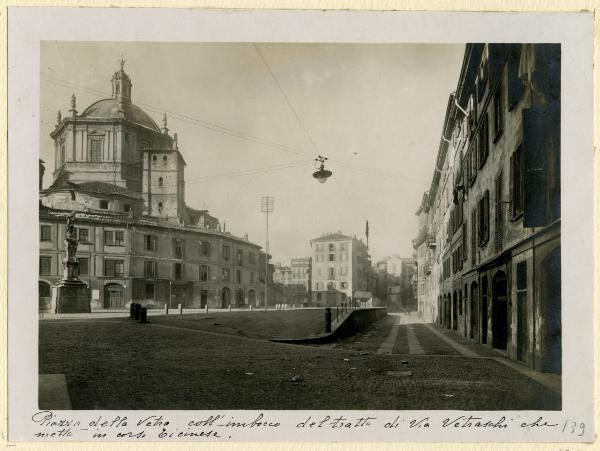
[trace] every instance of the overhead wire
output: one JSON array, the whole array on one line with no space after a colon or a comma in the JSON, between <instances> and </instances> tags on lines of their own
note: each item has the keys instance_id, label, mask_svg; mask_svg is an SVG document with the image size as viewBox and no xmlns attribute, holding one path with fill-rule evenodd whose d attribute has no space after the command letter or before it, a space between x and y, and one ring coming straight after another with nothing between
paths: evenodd
<instances>
[{"instance_id":1,"label":"overhead wire","mask_svg":"<svg viewBox=\"0 0 600 451\"><path fill-rule=\"evenodd\" d=\"M237 131L221 125L192 117L188 115L160 108L144 102L135 102L149 110L160 114L166 112L173 118L234 137L256 143L275 149L300 156L307 156L314 157L313 153L267 139L258 137L244 132ZM330 163L359 172L370 174L380 174L397 179L397 177L387 171L379 169L349 163L334 157L329 159ZM42 78L52 83L75 89L92 94L102 96L106 98L111 96L108 92L91 89L59 78L50 76L46 74L41 74ZM263 61L288 104L292 110L301 127L306 134L311 145L316 152L316 147L312 138L285 94L273 73L262 56L259 52ZM137 165L142 163L122 163L124 164Z\"/></svg>"},{"instance_id":2,"label":"overhead wire","mask_svg":"<svg viewBox=\"0 0 600 451\"><path fill-rule=\"evenodd\" d=\"M298 122L308 139L314 151L318 153L317 148L312 138L308 132L305 126L293 105L292 104L275 75L257 44L258 43L253 43L254 47L263 63L267 69L274 81L283 97L293 113Z\"/></svg>"}]
</instances>

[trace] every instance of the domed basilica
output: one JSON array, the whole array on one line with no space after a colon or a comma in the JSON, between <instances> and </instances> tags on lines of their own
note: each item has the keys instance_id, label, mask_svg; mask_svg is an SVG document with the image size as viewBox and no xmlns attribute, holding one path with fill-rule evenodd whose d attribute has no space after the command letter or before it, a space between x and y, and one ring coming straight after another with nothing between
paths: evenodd
<instances>
[{"instance_id":1,"label":"domed basilica","mask_svg":"<svg viewBox=\"0 0 600 451\"><path fill-rule=\"evenodd\" d=\"M58 113L56 125L50 136L54 142L55 168L50 187L42 189L43 165L40 161L40 254L39 299L41 312L56 312L56 286L61 281L66 218L74 212L78 243L79 279L90 288L90 310L125 309L133 301L151 308L181 305L186 308L258 306L264 295L266 270L265 255L259 246L221 229L219 221L205 210L197 210L186 206L184 170L186 163L178 147L176 134L170 135L165 114L162 119L162 128L141 108L132 103L132 83L121 60L119 69L112 77L112 97L95 102L79 114L74 94L68 115Z\"/></svg>"}]
</instances>

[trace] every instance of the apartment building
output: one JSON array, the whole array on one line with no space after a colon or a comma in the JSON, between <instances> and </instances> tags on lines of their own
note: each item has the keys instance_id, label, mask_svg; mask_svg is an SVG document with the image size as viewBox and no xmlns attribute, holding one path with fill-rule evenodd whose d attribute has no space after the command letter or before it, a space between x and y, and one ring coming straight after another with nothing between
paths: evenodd
<instances>
[{"instance_id":1,"label":"apartment building","mask_svg":"<svg viewBox=\"0 0 600 451\"><path fill-rule=\"evenodd\" d=\"M359 239L338 232L327 234L315 239L311 240L312 258L312 300L313 304L326 306L335 305L353 297L358 292L366 292L370 290L371 269L371 262L366 245Z\"/></svg>"},{"instance_id":2,"label":"apartment building","mask_svg":"<svg viewBox=\"0 0 600 451\"><path fill-rule=\"evenodd\" d=\"M561 373L560 147L560 46L549 44L467 44L456 92L449 97L431 184L418 207L419 230L413 242L417 264L417 281L418 309L423 318L439 323L540 371Z\"/></svg>"}]
</instances>

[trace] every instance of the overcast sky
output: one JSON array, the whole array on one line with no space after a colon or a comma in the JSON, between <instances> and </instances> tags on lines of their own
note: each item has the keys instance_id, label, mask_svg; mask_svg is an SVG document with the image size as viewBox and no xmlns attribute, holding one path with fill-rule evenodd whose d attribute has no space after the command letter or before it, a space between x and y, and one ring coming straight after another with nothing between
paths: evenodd
<instances>
[{"instance_id":1,"label":"overcast sky","mask_svg":"<svg viewBox=\"0 0 600 451\"><path fill-rule=\"evenodd\" d=\"M112 77L122 53L126 59L125 70L132 79L132 101L148 112L161 127L163 110L174 114L168 114L169 130L178 133L180 150L186 161L186 203L192 207L209 209L235 235L248 234L251 241L265 245L265 217L260 211L260 197L267 194L275 196L275 212L269 217L271 253L275 262L289 263L289 258L310 255L309 240L328 232L339 231L365 239L365 220L370 224L370 250L373 262L393 253L412 256L411 239L417 235L416 211L424 191L430 187L448 96L456 87L465 45L250 44L112 43L81 43L45 42L41 52L41 106L40 155L48 164L43 186L50 185L54 159L50 133L55 125L57 109L68 114L71 93L76 94L79 113L99 98L110 97ZM334 174L324 185L312 178L317 153L331 158L326 165Z\"/></svg>"}]
</instances>

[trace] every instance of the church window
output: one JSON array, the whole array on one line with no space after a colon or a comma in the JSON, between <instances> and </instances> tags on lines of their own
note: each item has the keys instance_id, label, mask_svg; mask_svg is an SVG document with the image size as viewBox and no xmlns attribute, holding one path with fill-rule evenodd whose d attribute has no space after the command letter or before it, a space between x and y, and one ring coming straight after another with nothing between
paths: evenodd
<instances>
[{"instance_id":1,"label":"church window","mask_svg":"<svg viewBox=\"0 0 600 451\"><path fill-rule=\"evenodd\" d=\"M163 185L163 178L161 177L160 176L158 180L158 184L161 188Z\"/></svg>"},{"instance_id":2,"label":"church window","mask_svg":"<svg viewBox=\"0 0 600 451\"><path fill-rule=\"evenodd\" d=\"M41 225L40 227L40 231L41 241L51 241L51 226L49 225Z\"/></svg>"},{"instance_id":3,"label":"church window","mask_svg":"<svg viewBox=\"0 0 600 451\"><path fill-rule=\"evenodd\" d=\"M167 164L167 160L168 160L167 156L163 156L163 164L167 165L165 164Z\"/></svg>"},{"instance_id":4,"label":"church window","mask_svg":"<svg viewBox=\"0 0 600 451\"><path fill-rule=\"evenodd\" d=\"M50 257L42 256L40 257L39 272L40 274L45 275L51 274L52 268L52 258Z\"/></svg>"},{"instance_id":5,"label":"church window","mask_svg":"<svg viewBox=\"0 0 600 451\"><path fill-rule=\"evenodd\" d=\"M92 162L98 162L102 161L102 140L100 139L91 139L90 142L90 158Z\"/></svg>"},{"instance_id":6,"label":"church window","mask_svg":"<svg viewBox=\"0 0 600 451\"><path fill-rule=\"evenodd\" d=\"M161 203L160 201L158 204L158 209L159 213L162 213L163 205L162 201Z\"/></svg>"},{"instance_id":7,"label":"church window","mask_svg":"<svg viewBox=\"0 0 600 451\"><path fill-rule=\"evenodd\" d=\"M152 160L155 164L157 160L157 156L155 155L152 156Z\"/></svg>"},{"instance_id":8,"label":"church window","mask_svg":"<svg viewBox=\"0 0 600 451\"><path fill-rule=\"evenodd\" d=\"M100 209L107 209L109 208L109 204L108 200L100 200Z\"/></svg>"}]
</instances>

